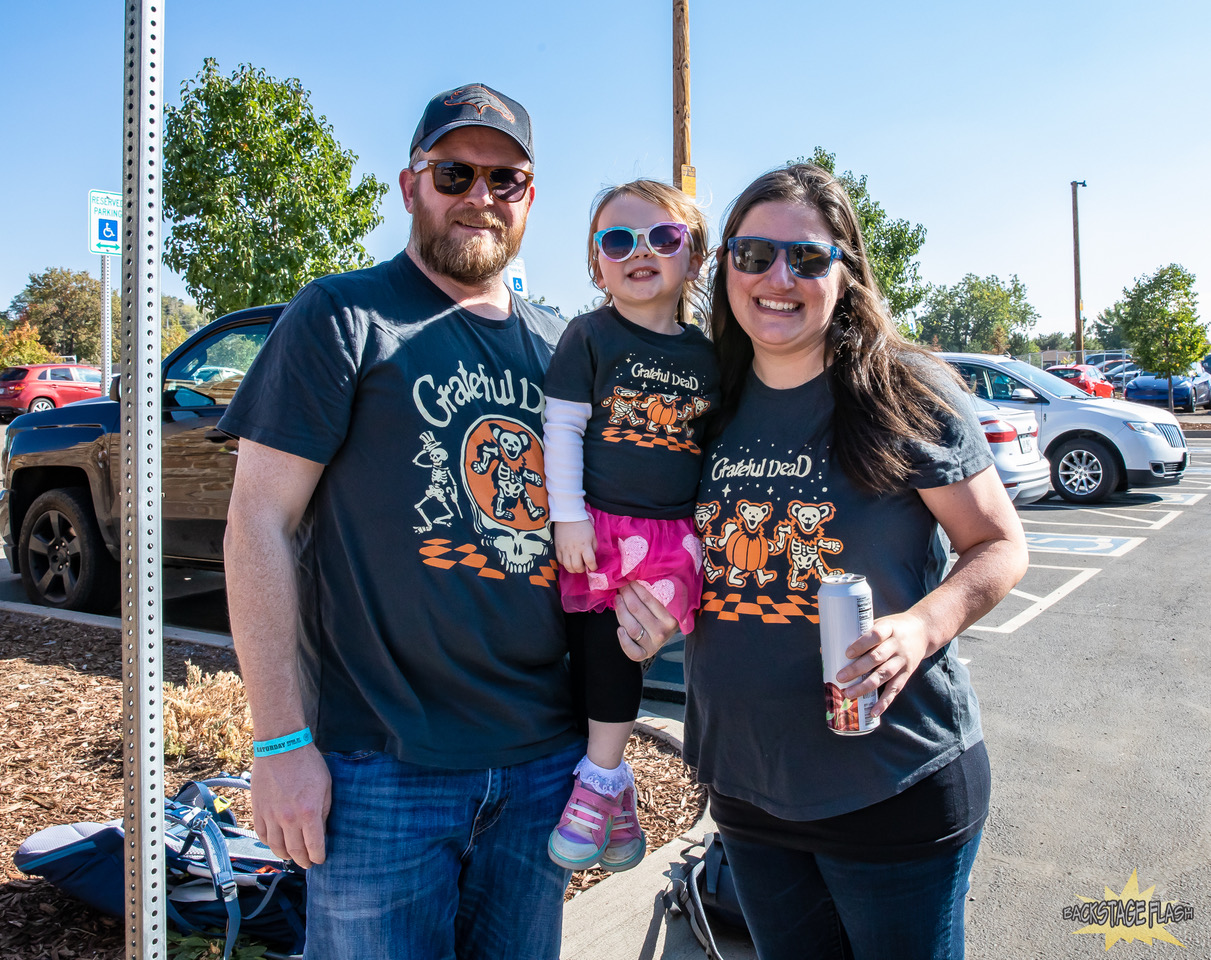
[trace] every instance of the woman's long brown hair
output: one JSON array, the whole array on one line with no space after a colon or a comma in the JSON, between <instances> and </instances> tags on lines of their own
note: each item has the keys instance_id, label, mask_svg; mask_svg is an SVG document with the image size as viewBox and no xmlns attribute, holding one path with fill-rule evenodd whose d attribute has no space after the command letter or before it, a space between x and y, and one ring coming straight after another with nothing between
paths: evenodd
<instances>
[{"instance_id":1,"label":"woman's long brown hair","mask_svg":"<svg viewBox=\"0 0 1211 960\"><path fill-rule=\"evenodd\" d=\"M949 366L902 336L887 311L869 263L859 223L843 185L826 170L810 164L794 164L768 173L754 181L734 202L726 219L710 284L711 330L721 372L724 422L734 414L754 357L753 344L732 313L726 288L730 267L727 245L750 210L763 203L799 204L819 211L844 257L831 268L841 271L841 293L825 336L824 371L835 399L833 455L846 475L860 490L877 495L905 488L913 466L904 441L939 442L938 411L954 409L939 390L939 380L959 382Z\"/></svg>"}]
</instances>

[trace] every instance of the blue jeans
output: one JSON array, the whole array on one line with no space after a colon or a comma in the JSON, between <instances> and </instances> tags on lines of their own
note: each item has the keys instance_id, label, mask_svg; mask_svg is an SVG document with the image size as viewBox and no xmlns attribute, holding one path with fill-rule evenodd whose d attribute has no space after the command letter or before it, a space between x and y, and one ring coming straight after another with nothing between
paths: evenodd
<instances>
[{"instance_id":1,"label":"blue jeans","mask_svg":"<svg viewBox=\"0 0 1211 960\"><path fill-rule=\"evenodd\" d=\"M760 960L962 960L964 953L964 906L980 834L957 850L935 857L904 862L870 863L739 840L723 832L723 842L740 903Z\"/></svg>"},{"instance_id":2,"label":"blue jeans","mask_svg":"<svg viewBox=\"0 0 1211 960\"><path fill-rule=\"evenodd\" d=\"M380 752L332 753L325 756L332 778L332 804L326 826L326 861L309 869L305 957L315 960L556 960L560 951L563 895L571 874L551 862L546 843L573 788L572 769L583 754L583 742L547 757L511 767L474 771L445 770L414 765Z\"/></svg>"}]
</instances>

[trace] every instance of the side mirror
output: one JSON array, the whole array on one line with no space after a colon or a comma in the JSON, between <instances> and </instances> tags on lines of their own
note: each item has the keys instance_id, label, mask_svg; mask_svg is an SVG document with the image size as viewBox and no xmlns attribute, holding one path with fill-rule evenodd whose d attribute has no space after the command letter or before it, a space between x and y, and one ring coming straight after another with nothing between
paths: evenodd
<instances>
[{"instance_id":1,"label":"side mirror","mask_svg":"<svg viewBox=\"0 0 1211 960\"><path fill-rule=\"evenodd\" d=\"M120 375L115 374L111 377L111 381L109 387L109 399L115 401L120 400Z\"/></svg>"},{"instance_id":2,"label":"side mirror","mask_svg":"<svg viewBox=\"0 0 1211 960\"><path fill-rule=\"evenodd\" d=\"M1023 387L1013 389L1009 399L1021 402L1034 403L1039 401L1038 396L1032 389Z\"/></svg>"}]
</instances>

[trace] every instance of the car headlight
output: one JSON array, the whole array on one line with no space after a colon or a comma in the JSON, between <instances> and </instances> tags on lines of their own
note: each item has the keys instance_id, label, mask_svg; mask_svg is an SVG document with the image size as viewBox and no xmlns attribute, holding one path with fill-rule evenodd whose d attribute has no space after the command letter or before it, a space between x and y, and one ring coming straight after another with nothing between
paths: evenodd
<instances>
[{"instance_id":1,"label":"car headlight","mask_svg":"<svg viewBox=\"0 0 1211 960\"><path fill-rule=\"evenodd\" d=\"M1137 422L1125 421L1126 426L1136 432L1150 436L1163 437L1162 433L1156 425L1150 422Z\"/></svg>"}]
</instances>

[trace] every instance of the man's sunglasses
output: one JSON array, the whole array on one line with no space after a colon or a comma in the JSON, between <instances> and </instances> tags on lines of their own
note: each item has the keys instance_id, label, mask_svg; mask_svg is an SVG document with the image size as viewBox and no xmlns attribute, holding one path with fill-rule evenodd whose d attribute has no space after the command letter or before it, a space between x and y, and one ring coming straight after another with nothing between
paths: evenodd
<instances>
[{"instance_id":1,"label":"man's sunglasses","mask_svg":"<svg viewBox=\"0 0 1211 960\"><path fill-rule=\"evenodd\" d=\"M837 246L817 241L781 241L758 237L732 237L727 243L733 267L740 272L748 274L761 274L769 270L773 264L779 251L786 251L788 267L796 276L805 279L819 279L827 277L834 261L843 259L843 253Z\"/></svg>"},{"instance_id":2,"label":"man's sunglasses","mask_svg":"<svg viewBox=\"0 0 1211 960\"><path fill-rule=\"evenodd\" d=\"M489 191L494 198L507 202L516 202L521 200L533 179L533 172L507 166L485 167L459 160L429 160L420 162L413 167L413 172L420 173L427 168L431 173L434 187L438 193L449 196L458 196L467 193L478 179L483 178Z\"/></svg>"},{"instance_id":3,"label":"man's sunglasses","mask_svg":"<svg viewBox=\"0 0 1211 960\"><path fill-rule=\"evenodd\" d=\"M598 246L602 256L613 262L625 261L634 254L642 237L653 254L660 257L672 257L679 253L684 245L689 228L686 224L675 222L662 222L640 230L619 226L597 231L593 236L594 243Z\"/></svg>"}]
</instances>

